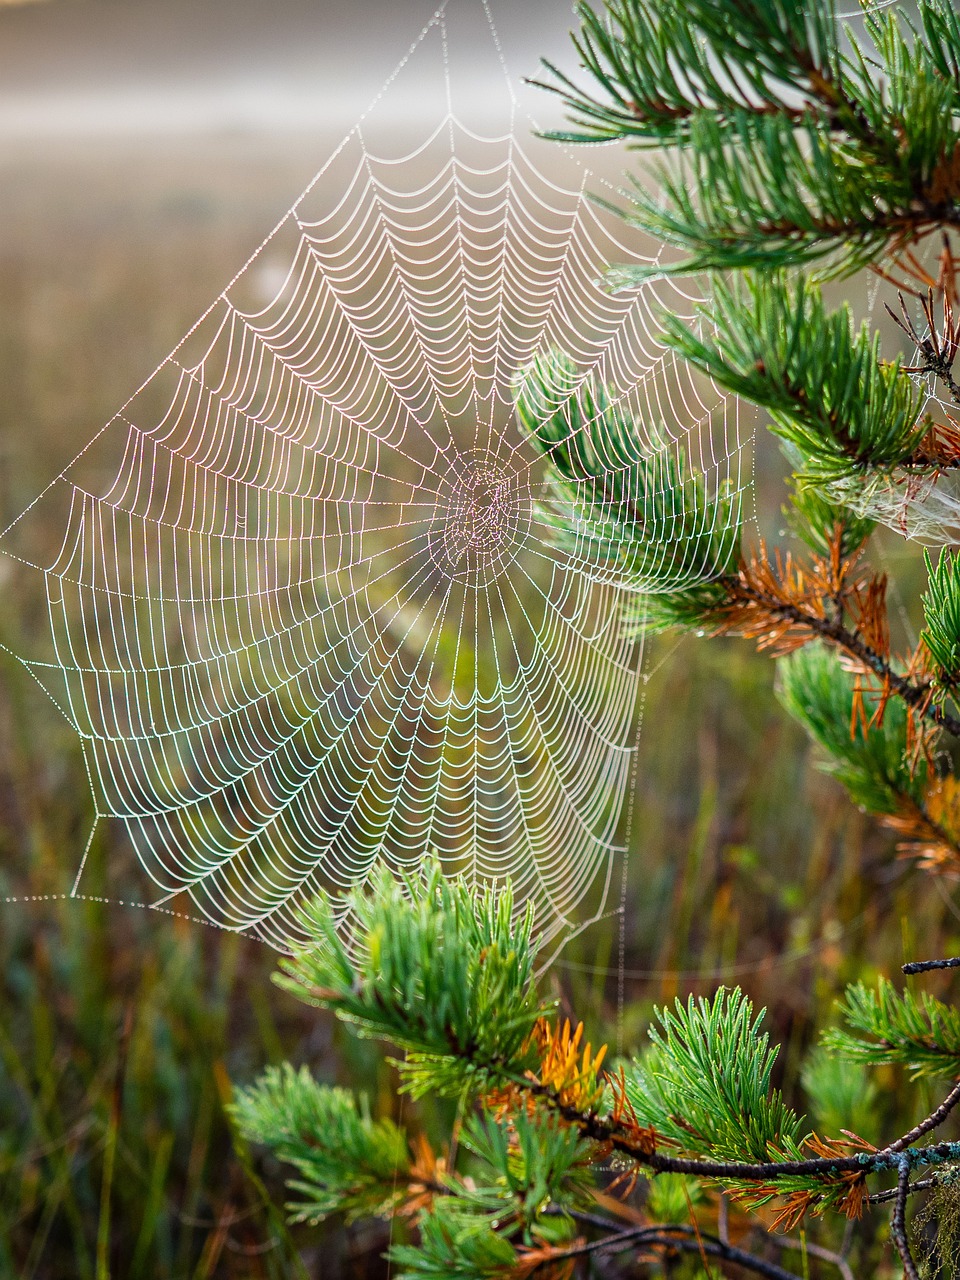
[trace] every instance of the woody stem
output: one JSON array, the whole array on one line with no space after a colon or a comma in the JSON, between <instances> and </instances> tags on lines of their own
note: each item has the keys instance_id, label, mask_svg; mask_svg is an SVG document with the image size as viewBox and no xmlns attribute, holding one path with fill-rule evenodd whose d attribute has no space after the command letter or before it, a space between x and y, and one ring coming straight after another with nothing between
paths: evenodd
<instances>
[{"instance_id":1,"label":"woody stem","mask_svg":"<svg viewBox=\"0 0 960 1280\"><path fill-rule=\"evenodd\" d=\"M743 582L742 578L730 576L727 580L732 597L759 605L771 618L802 627L846 652L883 681L885 685L919 715L947 731L955 737L960 738L960 719L946 711L942 706L930 701L930 685L915 682L895 670L884 656L868 645L859 632L846 626L841 617L828 618L763 592Z\"/></svg>"}]
</instances>

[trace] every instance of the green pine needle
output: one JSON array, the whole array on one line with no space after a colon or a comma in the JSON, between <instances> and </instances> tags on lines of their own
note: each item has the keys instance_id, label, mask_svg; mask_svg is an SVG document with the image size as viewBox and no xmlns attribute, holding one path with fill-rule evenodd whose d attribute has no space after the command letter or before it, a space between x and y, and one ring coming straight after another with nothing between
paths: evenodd
<instances>
[{"instance_id":1,"label":"green pine needle","mask_svg":"<svg viewBox=\"0 0 960 1280\"><path fill-rule=\"evenodd\" d=\"M833 1029L824 1034L823 1041L827 1050L853 1061L874 1065L898 1064L907 1068L912 1078L955 1076L960 1072L960 1010L922 992L918 998L910 989L899 993L887 979L881 978L873 990L861 982L850 986L839 1008L851 1031Z\"/></svg>"},{"instance_id":2,"label":"green pine needle","mask_svg":"<svg viewBox=\"0 0 960 1280\"><path fill-rule=\"evenodd\" d=\"M862 479L870 471L889 472L912 454L928 427L920 412L922 397L897 360L889 364L880 358L879 336L864 325L857 331L848 305L828 313L819 289L804 279L747 276L731 285L716 279L710 302L703 309L705 335L696 333L675 317L665 317L666 341L685 358L713 378L721 386L769 411L773 430L802 458L799 480L802 484L825 486Z\"/></svg>"},{"instance_id":3,"label":"green pine needle","mask_svg":"<svg viewBox=\"0 0 960 1280\"><path fill-rule=\"evenodd\" d=\"M542 1216L548 1207L569 1206L589 1200L587 1171L594 1148L577 1130L543 1105L529 1111L522 1106L511 1111L509 1117L496 1118L487 1113L469 1118L460 1139L480 1162L468 1182L457 1187L457 1194L496 1216L519 1215L517 1225L523 1228L528 1239L543 1226Z\"/></svg>"},{"instance_id":4,"label":"green pine needle","mask_svg":"<svg viewBox=\"0 0 960 1280\"><path fill-rule=\"evenodd\" d=\"M956 554L943 549L935 566L928 551L924 555L928 576L928 590L921 598L926 626L920 636L937 669L937 680L940 685L951 687L960 682L960 559Z\"/></svg>"},{"instance_id":5,"label":"green pine needle","mask_svg":"<svg viewBox=\"0 0 960 1280\"><path fill-rule=\"evenodd\" d=\"M456 1197L436 1199L430 1213L422 1215L419 1221L419 1245L397 1245L390 1251L390 1260L397 1269L397 1280L501 1280L515 1269L518 1258L517 1250L507 1237L496 1229L496 1220L465 1205Z\"/></svg>"},{"instance_id":6,"label":"green pine needle","mask_svg":"<svg viewBox=\"0 0 960 1280\"><path fill-rule=\"evenodd\" d=\"M940 224L960 224L960 204L951 167L960 139L956 66L960 53L958 22L948 3L923 0L919 34L893 10L867 20L868 50L839 53L844 40L832 4L774 0L608 0L600 12L580 5L581 30L573 40L590 83L584 89L548 63L552 89L565 104L573 127L550 135L566 141L596 142L625 139L633 145L680 148L680 167L655 166L656 196L635 180L625 216L659 241L677 247L684 256L678 263L618 269L610 278L617 287L632 286L651 275L749 268L772 269L818 265L824 275L849 274Z\"/></svg>"},{"instance_id":7,"label":"green pine needle","mask_svg":"<svg viewBox=\"0 0 960 1280\"><path fill-rule=\"evenodd\" d=\"M372 1120L365 1100L358 1101L349 1091L319 1084L304 1066L297 1071L288 1063L278 1068L270 1066L255 1085L237 1090L230 1108L242 1133L249 1141L268 1145L279 1159L294 1165L301 1177L288 1185L302 1197L288 1207L296 1220L317 1223L330 1213L341 1212L350 1220L365 1216L389 1215L406 1192L402 1174L411 1163L405 1135L390 1119Z\"/></svg>"},{"instance_id":8,"label":"green pine needle","mask_svg":"<svg viewBox=\"0 0 960 1280\"><path fill-rule=\"evenodd\" d=\"M796 1155L804 1135L803 1122L784 1102L779 1092L770 1086L777 1051L769 1047L768 1036L759 1030L764 1014L754 1015L752 1003L738 988L731 991L721 988L712 999L689 997L687 1003L656 1011L659 1025L649 1030L653 1049L626 1071L626 1094L640 1124L649 1125L693 1155L716 1160L762 1161Z\"/></svg>"},{"instance_id":9,"label":"green pine needle","mask_svg":"<svg viewBox=\"0 0 960 1280\"><path fill-rule=\"evenodd\" d=\"M567 142L597 142L626 139L635 147L688 144L690 120L708 110L727 122L740 111L797 113L796 82L809 84L811 66L829 81L839 76L838 31L832 4L826 3L807 13L792 0L722 0L690 0L681 6L670 0L609 0L600 14L583 2L575 7L581 28L573 38L582 66L594 83L595 94L581 88L549 62L543 63L553 81L542 86L560 96L574 127L546 135Z\"/></svg>"},{"instance_id":10,"label":"green pine needle","mask_svg":"<svg viewBox=\"0 0 960 1280\"><path fill-rule=\"evenodd\" d=\"M502 1276L518 1261L516 1246L560 1245L568 1244L575 1234L574 1221L563 1207L592 1204L586 1174L593 1148L571 1126L541 1107L529 1112L521 1107L503 1119L487 1114L470 1116L464 1126L460 1142L475 1157L469 1179L451 1179L448 1195L435 1198L418 1220L419 1245L395 1247L389 1255L407 1277L429 1278Z\"/></svg>"},{"instance_id":11,"label":"green pine needle","mask_svg":"<svg viewBox=\"0 0 960 1280\"><path fill-rule=\"evenodd\" d=\"M541 516L557 531L558 541L576 557L605 566L636 594L630 616L651 631L677 625L696 627L727 598L719 579L739 562L741 518L739 499L724 491L710 498L702 478L688 467L681 451L664 446L645 449L635 424L599 380L583 376L569 359L554 351L540 355L522 374L515 389L519 423L549 459L553 501Z\"/></svg>"},{"instance_id":12,"label":"green pine needle","mask_svg":"<svg viewBox=\"0 0 960 1280\"><path fill-rule=\"evenodd\" d=\"M355 954L349 953L340 937L330 897L322 895L303 911L302 924L314 941L296 948L292 957L281 962L280 985L308 1003L330 1008L363 1036L386 1040L407 1052L399 1067L406 1091L418 1097L428 1092L457 1096L469 1082L480 1090L486 1073L496 1080L513 1065L521 1073L526 1063L525 1048L536 1020L551 1007L538 1000L534 978L533 914L530 908L515 922L510 887L477 889L460 878L446 879L438 863L430 861L421 872L394 879L385 868L374 877L368 893L355 889L347 899L355 920Z\"/></svg>"},{"instance_id":13,"label":"green pine needle","mask_svg":"<svg viewBox=\"0 0 960 1280\"><path fill-rule=\"evenodd\" d=\"M778 698L787 711L804 726L811 738L823 749L826 757L821 767L841 782L857 805L874 814L896 814L906 798L921 802L927 775L926 764L920 759L912 769L907 756L907 714L902 701L890 699L881 720L866 731L859 720L854 724L854 677L844 670L837 653L820 644L810 644L778 662ZM868 696L866 709L868 717L873 711Z\"/></svg>"}]
</instances>

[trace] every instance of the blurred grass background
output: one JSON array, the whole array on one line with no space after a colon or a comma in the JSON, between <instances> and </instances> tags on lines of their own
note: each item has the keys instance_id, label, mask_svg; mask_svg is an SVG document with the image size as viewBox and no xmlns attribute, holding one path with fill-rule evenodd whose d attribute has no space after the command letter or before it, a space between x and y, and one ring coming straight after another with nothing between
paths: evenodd
<instances>
[{"instance_id":1,"label":"blurred grass background","mask_svg":"<svg viewBox=\"0 0 960 1280\"><path fill-rule=\"evenodd\" d=\"M17 662L0 653L0 1276L36 1278L379 1276L386 1234L381 1226L289 1231L273 1206L283 1200L283 1170L233 1145L223 1107L231 1086L283 1057L310 1064L323 1078L368 1090L378 1108L398 1112L393 1077L377 1055L270 985L274 954L244 940L94 898L123 896L115 871L126 855L121 835L109 827L98 830L85 871L82 902L60 897L92 827L91 803L77 740ZM926 877L896 858L892 840L851 809L838 787L814 769L804 736L780 713L773 695L773 664L734 641L664 640L648 647L623 919L623 1008L618 1003L620 917L615 914L572 941L550 974L566 1009L587 1021L592 1038L619 1032L626 1051L638 1045L654 1002L736 981L769 1010L772 1036L784 1044L780 1075L789 1097L803 1107L800 1066L846 980L894 970L904 960L959 951L960 921L951 884ZM309 175L301 146L222 136L186 150L76 144L54 158L7 146L0 158L0 517L4 526L145 377L248 254ZM45 620L38 608L0 609L0 641L15 652ZM764 530L774 527L781 499L776 454L765 447L758 461ZM913 1122L924 1099L913 1091L906 1115L897 1079L888 1073L880 1120ZM897 560L893 538L885 554L898 569L907 626L919 595L915 559ZM421 1118L439 1140L450 1117L424 1106ZM3 565L0 600L22 588L15 566ZM141 896L131 867L129 896ZM928 984L949 993L949 977Z\"/></svg>"}]
</instances>

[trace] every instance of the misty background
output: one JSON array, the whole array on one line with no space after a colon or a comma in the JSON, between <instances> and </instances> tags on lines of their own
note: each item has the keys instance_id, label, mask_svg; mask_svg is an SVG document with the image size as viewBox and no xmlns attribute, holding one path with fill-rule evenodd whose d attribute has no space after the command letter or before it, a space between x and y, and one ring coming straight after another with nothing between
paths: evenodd
<instances>
[{"instance_id":1,"label":"misty background","mask_svg":"<svg viewBox=\"0 0 960 1280\"><path fill-rule=\"evenodd\" d=\"M163 0L35 0L31 3L0 3L0 297L0 374L6 386L0 410L0 528L5 527L151 372L267 234L374 99L437 9L433 0ZM543 55L570 67L571 9L552 0L489 1L521 112L534 113L539 124L560 121L552 96L521 84ZM474 5L451 4L448 53L456 112L476 128L497 131L504 121L504 77L478 1ZM420 70L441 65L432 52L390 102L398 149L415 145L444 114L443 84ZM464 14L475 19L472 27L456 30Z\"/></svg>"},{"instance_id":2,"label":"misty background","mask_svg":"<svg viewBox=\"0 0 960 1280\"><path fill-rule=\"evenodd\" d=\"M51 0L47 3L0 5L0 139L28 141L35 146L58 139L152 136L277 130L311 135L322 158L323 143L351 126L438 7L431 0L202 0ZM536 72L539 56L567 62L569 6L548 0L491 0L490 10L514 79ZM486 48L450 46L454 75L481 105L488 87L489 61Z\"/></svg>"}]
</instances>

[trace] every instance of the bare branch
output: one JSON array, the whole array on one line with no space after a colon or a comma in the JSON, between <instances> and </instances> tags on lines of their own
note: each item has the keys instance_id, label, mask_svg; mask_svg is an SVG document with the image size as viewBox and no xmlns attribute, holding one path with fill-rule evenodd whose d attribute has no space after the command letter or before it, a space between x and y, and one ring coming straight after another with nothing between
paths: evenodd
<instances>
[{"instance_id":1,"label":"bare branch","mask_svg":"<svg viewBox=\"0 0 960 1280\"><path fill-rule=\"evenodd\" d=\"M919 1272L910 1250L906 1229L905 1214L906 1202L909 1191L910 1164L904 1159L899 1166L897 1187L891 1221L891 1235L903 1264L905 1277L909 1280L920 1280Z\"/></svg>"},{"instance_id":2,"label":"bare branch","mask_svg":"<svg viewBox=\"0 0 960 1280\"><path fill-rule=\"evenodd\" d=\"M946 959L914 962L910 962L901 966L901 971L906 975L914 975L931 971L960 967L960 957Z\"/></svg>"},{"instance_id":3,"label":"bare branch","mask_svg":"<svg viewBox=\"0 0 960 1280\"><path fill-rule=\"evenodd\" d=\"M907 1133L883 1150L893 1152L901 1151L909 1147L921 1137L941 1124L960 1100L960 1081L958 1081L941 1104L925 1119Z\"/></svg>"}]
</instances>

